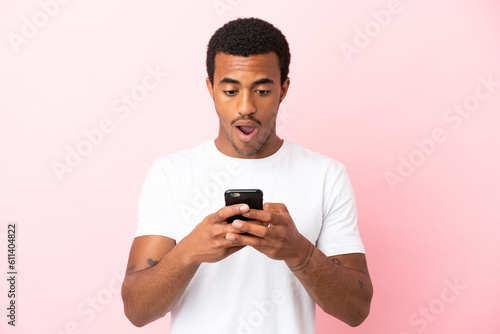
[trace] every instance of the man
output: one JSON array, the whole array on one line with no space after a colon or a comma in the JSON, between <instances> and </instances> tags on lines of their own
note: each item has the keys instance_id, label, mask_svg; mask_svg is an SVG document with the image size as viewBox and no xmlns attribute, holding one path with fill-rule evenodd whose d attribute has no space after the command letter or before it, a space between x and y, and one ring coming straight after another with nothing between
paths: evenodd
<instances>
[{"instance_id":1,"label":"man","mask_svg":"<svg viewBox=\"0 0 500 334\"><path fill-rule=\"evenodd\" d=\"M218 137L195 148L156 160L146 177L139 203L139 225L130 253L128 268L122 291L126 315L135 326L143 326L172 311L171 333L315 333L315 303L328 313L352 326L361 324L369 313L372 291L362 243L358 231L354 194L344 167L338 162L279 138L276 133L276 120L279 107L286 95L290 84L288 73L290 58L288 43L280 31L266 21L250 18L229 22L217 31L210 40L207 53L207 86L220 121ZM244 204L225 206L223 196L225 189L257 188L262 190L266 201L263 210L250 209ZM236 220L230 225L225 219L241 213L252 220Z\"/></svg>"}]
</instances>

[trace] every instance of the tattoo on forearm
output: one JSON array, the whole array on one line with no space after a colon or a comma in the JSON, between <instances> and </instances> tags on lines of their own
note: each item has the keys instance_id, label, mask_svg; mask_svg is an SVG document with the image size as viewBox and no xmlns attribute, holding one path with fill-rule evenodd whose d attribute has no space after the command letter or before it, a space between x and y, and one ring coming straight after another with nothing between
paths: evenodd
<instances>
[{"instance_id":1,"label":"tattoo on forearm","mask_svg":"<svg viewBox=\"0 0 500 334\"><path fill-rule=\"evenodd\" d=\"M126 273L127 275L132 273L132 271L133 273L136 266L134 265L128 268L127 269Z\"/></svg>"},{"instance_id":2,"label":"tattoo on forearm","mask_svg":"<svg viewBox=\"0 0 500 334\"><path fill-rule=\"evenodd\" d=\"M366 260L363 260L363 269L365 270L359 269L358 269L347 267L343 265L342 265L340 260L336 258L330 258L330 259L334 264L342 267L346 269L353 270L360 272L364 274L365 274L367 273L364 273L368 271L367 264Z\"/></svg>"},{"instance_id":3,"label":"tattoo on forearm","mask_svg":"<svg viewBox=\"0 0 500 334\"><path fill-rule=\"evenodd\" d=\"M151 267L152 267L156 266L159 262L160 261L155 261L150 258L149 257L147 261L150 266Z\"/></svg>"},{"instance_id":4,"label":"tattoo on forearm","mask_svg":"<svg viewBox=\"0 0 500 334\"><path fill-rule=\"evenodd\" d=\"M342 266L340 260L336 258L331 258L331 260L333 263L347 269L351 269L350 268L349 268ZM359 287L361 290L364 286L364 283L360 280L358 280ZM367 266L366 261L363 261L363 265L366 267ZM352 270L356 270L354 269L352 269Z\"/></svg>"},{"instance_id":5,"label":"tattoo on forearm","mask_svg":"<svg viewBox=\"0 0 500 334\"><path fill-rule=\"evenodd\" d=\"M313 252L315 247L309 242L309 244L307 252L306 257L302 263L298 265L290 267L289 268L293 271L298 271L304 269L309 263L312 257Z\"/></svg>"}]
</instances>

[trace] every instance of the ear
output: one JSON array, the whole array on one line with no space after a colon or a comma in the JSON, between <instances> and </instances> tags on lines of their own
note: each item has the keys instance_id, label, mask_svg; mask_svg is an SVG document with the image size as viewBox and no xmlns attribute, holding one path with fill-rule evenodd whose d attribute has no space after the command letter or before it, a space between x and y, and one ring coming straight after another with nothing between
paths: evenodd
<instances>
[{"instance_id":1,"label":"ear","mask_svg":"<svg viewBox=\"0 0 500 334\"><path fill-rule=\"evenodd\" d=\"M214 99L214 95L213 86L210 81L208 77L206 79L207 90L208 88L209 93L212 98L213 99Z\"/></svg>"},{"instance_id":2,"label":"ear","mask_svg":"<svg viewBox=\"0 0 500 334\"><path fill-rule=\"evenodd\" d=\"M284 83L283 83L281 87L280 98L280 104L283 101L287 93L290 83L290 79L288 76L287 78Z\"/></svg>"}]
</instances>

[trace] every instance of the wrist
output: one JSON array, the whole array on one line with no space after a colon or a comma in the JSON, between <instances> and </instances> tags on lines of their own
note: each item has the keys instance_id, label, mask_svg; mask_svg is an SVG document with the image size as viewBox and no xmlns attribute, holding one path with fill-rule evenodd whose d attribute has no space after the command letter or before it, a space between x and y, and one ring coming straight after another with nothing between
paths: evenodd
<instances>
[{"instance_id":1,"label":"wrist","mask_svg":"<svg viewBox=\"0 0 500 334\"><path fill-rule=\"evenodd\" d=\"M198 261L195 255L190 252L190 248L183 239L172 249L173 254L179 261L180 265L184 268L188 269L191 268L196 270L200 265L201 265L202 261Z\"/></svg>"},{"instance_id":2,"label":"wrist","mask_svg":"<svg viewBox=\"0 0 500 334\"><path fill-rule=\"evenodd\" d=\"M308 239L304 237L304 241L301 246L297 248L298 250L297 254L293 257L286 260L285 262L291 271L296 271L300 270L304 268L308 265L313 253L315 247Z\"/></svg>"}]
</instances>

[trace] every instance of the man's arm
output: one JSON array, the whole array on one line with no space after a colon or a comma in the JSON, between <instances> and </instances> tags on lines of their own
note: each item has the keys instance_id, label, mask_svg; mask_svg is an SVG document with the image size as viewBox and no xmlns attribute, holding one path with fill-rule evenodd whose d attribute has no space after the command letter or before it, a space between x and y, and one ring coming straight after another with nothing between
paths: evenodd
<instances>
[{"instance_id":1,"label":"man's arm","mask_svg":"<svg viewBox=\"0 0 500 334\"><path fill-rule=\"evenodd\" d=\"M126 317L136 326L141 327L167 314L183 294L187 286L195 274L200 264L204 262L218 262L245 246L228 240L225 237L228 232L237 234L241 232L225 221L229 217L249 211L248 205L237 204L232 206L224 207L215 213L208 216L194 228L192 232L177 244L173 239L161 236L144 236L135 238L130 252L126 275L122 287L122 296Z\"/></svg>"},{"instance_id":2,"label":"man's arm","mask_svg":"<svg viewBox=\"0 0 500 334\"><path fill-rule=\"evenodd\" d=\"M251 234L253 236L229 233L226 238L252 247L273 259L284 260L290 269L300 281L312 299L327 313L352 326L357 326L363 322L368 315L373 291L372 285L369 275L364 254L347 254L328 258L297 231L296 227L284 204L270 203L264 203L264 210L252 210L243 216L263 222L259 224L237 220L232 224L240 230Z\"/></svg>"},{"instance_id":3,"label":"man's arm","mask_svg":"<svg viewBox=\"0 0 500 334\"><path fill-rule=\"evenodd\" d=\"M311 297L324 311L351 326L358 326L365 320L369 313L373 290L372 284L369 276L366 264L365 255L360 253L340 255L333 257L327 257L316 247L312 246L313 252L308 264L304 267L293 272Z\"/></svg>"},{"instance_id":4,"label":"man's arm","mask_svg":"<svg viewBox=\"0 0 500 334\"><path fill-rule=\"evenodd\" d=\"M182 253L181 247L176 247L174 239L152 235L135 238L131 248L125 279L122 286L122 293L125 315L136 326L141 327L165 315L180 297L197 270L198 265L189 262Z\"/></svg>"}]
</instances>

